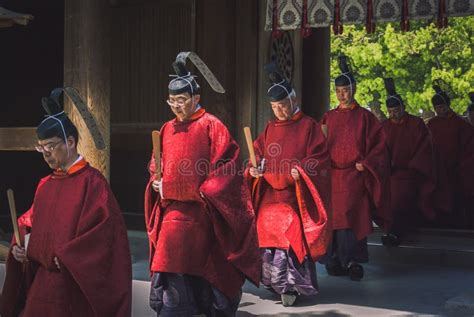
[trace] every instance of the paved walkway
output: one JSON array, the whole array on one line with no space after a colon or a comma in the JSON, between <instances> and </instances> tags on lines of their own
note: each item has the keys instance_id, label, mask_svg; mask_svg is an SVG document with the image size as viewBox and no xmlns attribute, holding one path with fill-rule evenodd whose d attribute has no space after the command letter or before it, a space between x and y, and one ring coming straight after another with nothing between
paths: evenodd
<instances>
[{"instance_id":1,"label":"paved walkway","mask_svg":"<svg viewBox=\"0 0 474 317\"><path fill-rule=\"evenodd\" d=\"M305 298L299 298L295 307L283 307L278 296L249 283L245 283L243 296L237 316L327 316L331 317L356 316L474 316L474 263L471 269L452 268L432 266L393 264L389 265L374 261L365 266L366 277L360 282L354 282L345 277L332 277L327 275L323 266L317 264L318 279L321 293L315 297ZM147 261L148 247L144 234L139 232L130 232L134 278L133 291L133 317L140 317L157 316L148 306L148 295L149 289ZM4 266L0 264L0 289L3 282Z\"/></svg>"},{"instance_id":2,"label":"paved walkway","mask_svg":"<svg viewBox=\"0 0 474 317\"><path fill-rule=\"evenodd\" d=\"M249 283L245 283L243 296L237 316L328 316L332 317L347 316L474 316L474 262L471 269L453 268L437 266L410 265L378 263L374 261L365 266L365 278L359 282L353 282L347 277L333 277L327 275L324 266L317 264L317 270L320 294L314 297L306 298L300 298L294 307L282 307L279 297L262 288L257 288ZM130 238L134 260L134 279L148 281L147 254L147 245L143 243L145 236L140 232L130 232ZM147 283L141 287L149 287Z\"/></svg>"}]
</instances>

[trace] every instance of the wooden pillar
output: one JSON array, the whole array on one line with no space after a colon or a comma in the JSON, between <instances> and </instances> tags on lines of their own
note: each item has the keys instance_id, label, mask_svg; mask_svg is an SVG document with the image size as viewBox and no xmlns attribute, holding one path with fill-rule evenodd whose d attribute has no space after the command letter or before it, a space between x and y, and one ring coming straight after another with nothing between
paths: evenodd
<instances>
[{"instance_id":1,"label":"wooden pillar","mask_svg":"<svg viewBox=\"0 0 474 317\"><path fill-rule=\"evenodd\" d=\"M111 56L110 43L110 9L108 0L65 0L64 65L64 85L75 87L89 106L91 112L95 118L103 135L106 145L106 149L101 151L97 150L89 133L82 119L75 109L71 109L71 103L66 104L66 111L77 126L80 134L79 147L79 152L88 160L90 164L98 169L108 178L110 171L110 75L111 67L110 60Z\"/></svg>"},{"instance_id":2,"label":"wooden pillar","mask_svg":"<svg viewBox=\"0 0 474 317\"><path fill-rule=\"evenodd\" d=\"M274 116L269 103L269 100L266 93L269 86L268 77L264 70L264 65L268 63L270 58L271 45L271 32L264 30L267 12L266 9L266 2L262 1L258 1L259 5L258 9L259 13L258 40L258 55L257 84L258 86L257 91L258 97L256 119L257 122L255 131L252 131L254 137L258 136L264 129L269 120L273 119Z\"/></svg>"},{"instance_id":3,"label":"wooden pillar","mask_svg":"<svg viewBox=\"0 0 474 317\"><path fill-rule=\"evenodd\" d=\"M235 74L236 90L236 100L235 104L236 108L235 127L236 127L235 136L237 141L241 146L241 154L244 159L248 157L245 139L243 133L243 127L249 126L256 136L256 121L258 88L257 79L259 71L258 56L258 1L252 0L240 0L235 2L235 13L238 18L236 20L236 70Z\"/></svg>"},{"instance_id":4,"label":"wooden pillar","mask_svg":"<svg viewBox=\"0 0 474 317\"><path fill-rule=\"evenodd\" d=\"M330 81L330 28L315 28L312 33L311 36L303 40L303 80L302 87L303 91L302 98L302 106L305 113L319 120L325 112L329 110L331 88Z\"/></svg>"},{"instance_id":5,"label":"wooden pillar","mask_svg":"<svg viewBox=\"0 0 474 317\"><path fill-rule=\"evenodd\" d=\"M234 0L196 0L196 52L210 68L226 90L226 94L220 94L213 91L212 90L198 71L196 73L199 77L197 80L201 87L201 98L203 106L211 113L215 115L225 123L232 133L235 133L234 129L235 115L235 56L236 56L235 25L236 17Z\"/></svg>"}]
</instances>

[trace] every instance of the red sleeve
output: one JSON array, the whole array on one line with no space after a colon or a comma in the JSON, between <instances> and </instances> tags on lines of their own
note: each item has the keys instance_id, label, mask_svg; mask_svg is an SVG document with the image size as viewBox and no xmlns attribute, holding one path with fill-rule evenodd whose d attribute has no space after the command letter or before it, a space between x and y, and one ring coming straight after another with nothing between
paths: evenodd
<instances>
[{"instance_id":1,"label":"red sleeve","mask_svg":"<svg viewBox=\"0 0 474 317\"><path fill-rule=\"evenodd\" d=\"M123 317L130 316L131 310L131 283L132 279L130 253L126 228L119 206L106 181L101 175L97 175L91 181L90 187L85 198L77 228L75 237L57 249L56 254L63 268L69 272L82 291L97 316L117 316ZM104 276L114 276L112 280L105 279ZM96 276L90 279L91 274Z\"/></svg>"},{"instance_id":2,"label":"red sleeve","mask_svg":"<svg viewBox=\"0 0 474 317\"><path fill-rule=\"evenodd\" d=\"M415 147L416 150L408 165L410 169L414 170L420 177L420 207L424 215L429 219L434 219L435 213L433 203L433 197L436 186L436 177L434 157L433 148L430 134L428 129L422 120L423 119L418 119L415 131L411 134L416 138Z\"/></svg>"},{"instance_id":3,"label":"red sleeve","mask_svg":"<svg viewBox=\"0 0 474 317\"><path fill-rule=\"evenodd\" d=\"M157 236L159 228L158 227L160 215L160 195L152 187L152 183L155 179L155 174L156 166L153 152L151 158L148 164L148 171L150 175L148 182L145 189L144 202L144 209L145 223L147 231L149 244L149 256L150 266L155 252L155 245L157 240ZM166 122L160 130L160 135L163 135L164 130L166 125ZM162 142L162 138L160 138L161 144ZM164 164L161 164L162 169Z\"/></svg>"},{"instance_id":4,"label":"red sleeve","mask_svg":"<svg viewBox=\"0 0 474 317\"><path fill-rule=\"evenodd\" d=\"M311 120L311 128L306 147L306 156L301 163L301 167L312 181L316 187L321 197L326 209L330 210L331 184L331 163L329 151L328 151L326 138L323 133L320 124L315 120Z\"/></svg>"},{"instance_id":5,"label":"red sleeve","mask_svg":"<svg viewBox=\"0 0 474 317\"><path fill-rule=\"evenodd\" d=\"M465 197L469 199L468 202L470 203L474 202L474 170L473 166L474 158L474 127L468 123L461 119L460 118L461 123L460 136L459 138L461 143L460 146L461 151L460 156L459 168L458 172L461 178L462 186L462 190Z\"/></svg>"},{"instance_id":6,"label":"red sleeve","mask_svg":"<svg viewBox=\"0 0 474 317\"><path fill-rule=\"evenodd\" d=\"M251 281L258 285L261 267L261 259L258 247L255 224L255 215L251 203L248 188L243 184L242 167L239 158L239 147L225 126L218 119L212 119L209 125L209 137L211 141L211 147L210 172L207 178L200 187L209 208L215 234L222 251L230 262Z\"/></svg>"},{"instance_id":7,"label":"red sleeve","mask_svg":"<svg viewBox=\"0 0 474 317\"><path fill-rule=\"evenodd\" d=\"M373 114L367 111L365 118L365 132L366 146L365 157L361 162L367 171L366 184L367 189L371 196L376 209L376 215L375 220L378 225L383 226L387 232L392 224L392 216L390 212L390 163L388 147L386 143L386 137L381 124Z\"/></svg>"}]
</instances>

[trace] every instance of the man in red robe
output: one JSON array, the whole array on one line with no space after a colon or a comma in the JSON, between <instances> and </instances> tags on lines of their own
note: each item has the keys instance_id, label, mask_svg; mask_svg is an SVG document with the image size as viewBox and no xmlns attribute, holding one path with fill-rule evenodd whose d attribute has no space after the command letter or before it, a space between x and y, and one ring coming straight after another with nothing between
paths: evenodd
<instances>
[{"instance_id":1,"label":"man in red robe","mask_svg":"<svg viewBox=\"0 0 474 317\"><path fill-rule=\"evenodd\" d=\"M327 126L327 139L332 165L332 224L334 235L332 247L325 262L328 275L349 275L352 280L360 280L364 273L363 268L360 264L368 261L367 242L366 237L373 231L372 224L372 218L387 231L391 221L387 204L389 203L389 176L390 171L388 150L386 144L386 139L381 125L377 118L369 111L360 106L354 98L356 90L356 82L347 64L345 56L340 56L339 65L342 73L335 81L337 98L340 103L338 107L326 113L321 121Z\"/></svg>"},{"instance_id":2,"label":"man in red robe","mask_svg":"<svg viewBox=\"0 0 474 317\"><path fill-rule=\"evenodd\" d=\"M432 99L432 103L437 116L428 122L428 127L431 131L436 157L438 183L437 183L435 207L438 213L439 225L443 227L463 229L474 228L474 224L472 220L474 200L474 178L472 166L474 159L474 128L454 112L450 107L450 97L438 86L434 86L436 93Z\"/></svg>"},{"instance_id":3,"label":"man in red robe","mask_svg":"<svg viewBox=\"0 0 474 317\"><path fill-rule=\"evenodd\" d=\"M400 244L401 239L408 230L413 228L425 218L431 221L436 217L433 206L434 193L436 182L433 151L431 139L429 131L422 119L407 113L401 96L396 93L395 86L392 78L384 79L387 92L386 105L390 119L382 123L387 139L387 143L391 156L391 165L390 188L391 194L390 207L393 218L393 224L390 234L382 236L383 245L396 245Z\"/></svg>"},{"instance_id":4,"label":"man in red robe","mask_svg":"<svg viewBox=\"0 0 474 317\"><path fill-rule=\"evenodd\" d=\"M276 119L270 122L254 143L256 155L261 168L250 167L249 174L253 178L250 183L253 193L253 202L257 217L257 228L259 244L263 254L263 271L262 282L264 286L281 295L283 306L292 306L298 295L314 295L318 293L315 263L325 253L331 238L331 230L326 211L330 203L330 162L325 138L317 121L303 114L298 106L295 91L291 86L280 74L273 63L266 66L272 84L267 93Z\"/></svg>"},{"instance_id":5,"label":"man in red robe","mask_svg":"<svg viewBox=\"0 0 474 317\"><path fill-rule=\"evenodd\" d=\"M78 131L62 110L59 99L46 97L42 102L49 115L37 128L38 142L37 150L43 154L43 158L54 172L50 175L44 178L39 183L31 209L18 219L22 238L21 245L13 244L6 268L6 278L1 300L0 311L2 317L18 316L27 317L46 316L50 317L79 316L115 317L119 316L128 317L131 313L131 260L126 230L119 206L106 180L99 171L89 165L77 151Z\"/></svg>"},{"instance_id":6,"label":"man in red robe","mask_svg":"<svg viewBox=\"0 0 474 317\"><path fill-rule=\"evenodd\" d=\"M168 103L176 118L165 123L161 129L162 169L162 180L156 179L155 160L153 156L149 168L151 175L145 194L145 215L150 245L150 269L152 274L150 304L159 316L189 316L201 314L208 316L233 316L237 310L241 295L241 289L246 277L257 285L260 277L261 261L257 243L254 216L248 189L244 185L239 158L239 147L225 126L218 118L206 112L200 103L199 87L192 74L185 69L185 59L189 53L180 53L173 65L177 76L170 82ZM203 63L195 63L197 55L191 55L192 60L209 82L220 85L209 70L202 70Z\"/></svg>"}]
</instances>

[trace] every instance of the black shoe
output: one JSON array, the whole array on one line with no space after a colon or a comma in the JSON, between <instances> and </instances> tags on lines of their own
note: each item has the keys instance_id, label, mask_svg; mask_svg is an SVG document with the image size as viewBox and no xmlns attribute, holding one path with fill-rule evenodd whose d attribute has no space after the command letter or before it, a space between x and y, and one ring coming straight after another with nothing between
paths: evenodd
<instances>
[{"instance_id":1,"label":"black shoe","mask_svg":"<svg viewBox=\"0 0 474 317\"><path fill-rule=\"evenodd\" d=\"M395 246L399 246L401 242L401 238L396 235L392 233L388 233L390 234L386 234L382 235L381 240L383 245L388 247Z\"/></svg>"},{"instance_id":2,"label":"black shoe","mask_svg":"<svg viewBox=\"0 0 474 317\"><path fill-rule=\"evenodd\" d=\"M363 278L364 274L364 271L363 266L355 262L351 262L350 264L349 262L348 268L350 279L354 281L359 281Z\"/></svg>"},{"instance_id":3,"label":"black shoe","mask_svg":"<svg viewBox=\"0 0 474 317\"><path fill-rule=\"evenodd\" d=\"M339 263L335 264L327 264L325 265L328 275L333 276L347 276L349 273L348 269L345 268Z\"/></svg>"},{"instance_id":4,"label":"black shoe","mask_svg":"<svg viewBox=\"0 0 474 317\"><path fill-rule=\"evenodd\" d=\"M282 305L286 307L292 306L294 305L297 298L298 293L294 292L290 292L282 294L281 293L281 297Z\"/></svg>"}]
</instances>

